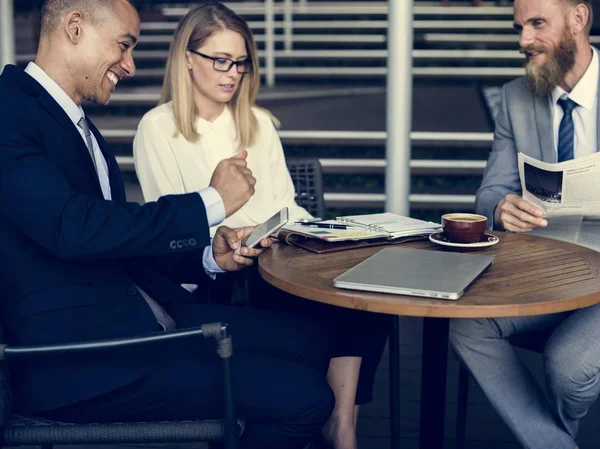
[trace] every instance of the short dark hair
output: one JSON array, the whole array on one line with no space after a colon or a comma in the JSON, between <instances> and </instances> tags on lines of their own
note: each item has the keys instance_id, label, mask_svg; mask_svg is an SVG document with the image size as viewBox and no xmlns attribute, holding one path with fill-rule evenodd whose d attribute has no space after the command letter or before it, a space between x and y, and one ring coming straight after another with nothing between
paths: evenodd
<instances>
[{"instance_id":1,"label":"short dark hair","mask_svg":"<svg viewBox=\"0 0 600 449\"><path fill-rule=\"evenodd\" d=\"M108 8L112 9L117 0L45 0L42 6L41 13L41 25L40 36L49 35L54 31L63 16L70 11L75 10L80 10L87 15L93 20L98 17L98 13L106 11ZM131 4L131 0L124 0Z\"/></svg>"}]
</instances>

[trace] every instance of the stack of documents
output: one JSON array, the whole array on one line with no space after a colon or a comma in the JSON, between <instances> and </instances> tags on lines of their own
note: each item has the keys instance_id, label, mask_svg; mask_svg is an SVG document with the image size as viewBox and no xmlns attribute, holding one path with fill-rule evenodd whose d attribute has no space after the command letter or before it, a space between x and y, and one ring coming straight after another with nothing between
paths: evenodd
<instances>
[{"instance_id":1,"label":"stack of documents","mask_svg":"<svg viewBox=\"0 0 600 449\"><path fill-rule=\"evenodd\" d=\"M403 237L418 235L428 235L432 233L437 232L441 229L441 225L436 223L424 221L391 213L378 213L380 214L361 215L337 217L335 221L382 235L392 239Z\"/></svg>"},{"instance_id":2,"label":"stack of documents","mask_svg":"<svg viewBox=\"0 0 600 449\"><path fill-rule=\"evenodd\" d=\"M283 229L288 232L331 242L337 242L350 240L381 239L394 239L411 236L426 235L440 231L441 225L432 222L428 222L391 213L380 213L375 214L338 217L334 220L321 221L317 224L294 224L286 225Z\"/></svg>"}]
</instances>

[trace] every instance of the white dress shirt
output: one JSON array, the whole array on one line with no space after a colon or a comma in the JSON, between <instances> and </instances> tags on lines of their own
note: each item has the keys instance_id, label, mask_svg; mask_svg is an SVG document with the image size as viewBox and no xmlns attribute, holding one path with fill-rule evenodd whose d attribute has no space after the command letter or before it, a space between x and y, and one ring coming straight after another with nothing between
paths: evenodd
<instances>
[{"instance_id":1,"label":"white dress shirt","mask_svg":"<svg viewBox=\"0 0 600 449\"><path fill-rule=\"evenodd\" d=\"M560 87L556 86L550 96L553 119L554 148L557 152L559 127L564 114L562 108L557 103L560 98L567 97L577 103L578 106L572 112L575 133L574 138L574 157L577 158L592 154L597 152L597 96L599 77L599 59L597 50L592 47L592 59L584 75L574 87L569 94Z\"/></svg>"},{"instance_id":2,"label":"white dress shirt","mask_svg":"<svg viewBox=\"0 0 600 449\"><path fill-rule=\"evenodd\" d=\"M236 138L236 129L232 113L228 107L212 122L200 118L196 119L195 126L200 136L196 142L189 141L177 131L171 101L149 111L139 123L133 147L136 172L146 201L152 201L163 195L187 193L203 189L209 186L213 172L220 162L237 154L240 150ZM286 163L280 139L269 115L259 108L252 108L259 125L254 143L248 149L247 165L256 180L255 192L248 202L221 223L234 228L261 224L286 205L290 210L290 222L300 218L310 217L309 213L295 203L295 190ZM211 230L212 236L216 229L215 225Z\"/></svg>"},{"instance_id":3,"label":"white dress shirt","mask_svg":"<svg viewBox=\"0 0 600 449\"><path fill-rule=\"evenodd\" d=\"M30 62L24 71L34 79L47 91L65 112L71 120L81 136L84 144L87 147L86 139L83 130L77 125L81 117L85 117L82 107L77 105L61 87L47 74L38 66L34 62ZM206 209L209 226L212 226L222 221L225 216L225 211L222 199L218 192L212 187L198 192L201 196L205 205ZM98 177L104 198L107 200L112 200L111 194L107 163L100 149L96 138L92 131L91 136L93 147L93 152L96 163ZM210 273L219 273L223 272L216 263L214 259L211 246L207 246L204 250L203 257L203 261L204 269Z\"/></svg>"}]
</instances>

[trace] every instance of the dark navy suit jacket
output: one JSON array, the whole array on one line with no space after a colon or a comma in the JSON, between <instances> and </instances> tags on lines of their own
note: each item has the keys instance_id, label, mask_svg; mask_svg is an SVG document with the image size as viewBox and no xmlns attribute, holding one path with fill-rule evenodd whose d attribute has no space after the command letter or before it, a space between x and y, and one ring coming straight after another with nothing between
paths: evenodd
<instances>
[{"instance_id":1,"label":"dark navy suit jacket","mask_svg":"<svg viewBox=\"0 0 600 449\"><path fill-rule=\"evenodd\" d=\"M143 206L127 202L117 163L97 129L89 124L108 163L112 201L104 200L87 147L71 120L43 87L21 69L8 65L0 77L0 263L0 316L9 344L34 345L118 337L158 331L159 327L149 307L137 289L136 284L159 302L190 301L191 296L178 283L209 283L202 266L203 248L210 243L205 207L197 193L167 197ZM161 355L161 347L142 349L98 352L92 356L66 356L11 363L11 371L26 406L33 412L46 411L101 394L129 384L142 377Z\"/></svg>"}]
</instances>

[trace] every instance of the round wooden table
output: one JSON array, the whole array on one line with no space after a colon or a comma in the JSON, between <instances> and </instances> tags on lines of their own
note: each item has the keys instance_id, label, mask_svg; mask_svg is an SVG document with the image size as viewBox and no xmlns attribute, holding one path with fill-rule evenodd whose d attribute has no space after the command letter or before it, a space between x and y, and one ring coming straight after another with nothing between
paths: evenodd
<instances>
[{"instance_id":1,"label":"round wooden table","mask_svg":"<svg viewBox=\"0 0 600 449\"><path fill-rule=\"evenodd\" d=\"M495 264L473 283L461 299L455 301L338 289L332 286L334 278L387 246L382 246L323 254L315 254L293 246L277 245L259 257L259 272L266 281L280 289L300 297L342 307L395 315L390 342L390 376L391 448L399 449L399 315L424 317L421 403L420 444L421 449L438 449L443 447L443 431L448 334L448 318L504 317L548 314L586 307L600 302L600 253L574 244L524 234L494 233L501 239L497 245L472 253L495 255ZM427 241L401 243L403 247L442 251L446 249Z\"/></svg>"}]
</instances>

